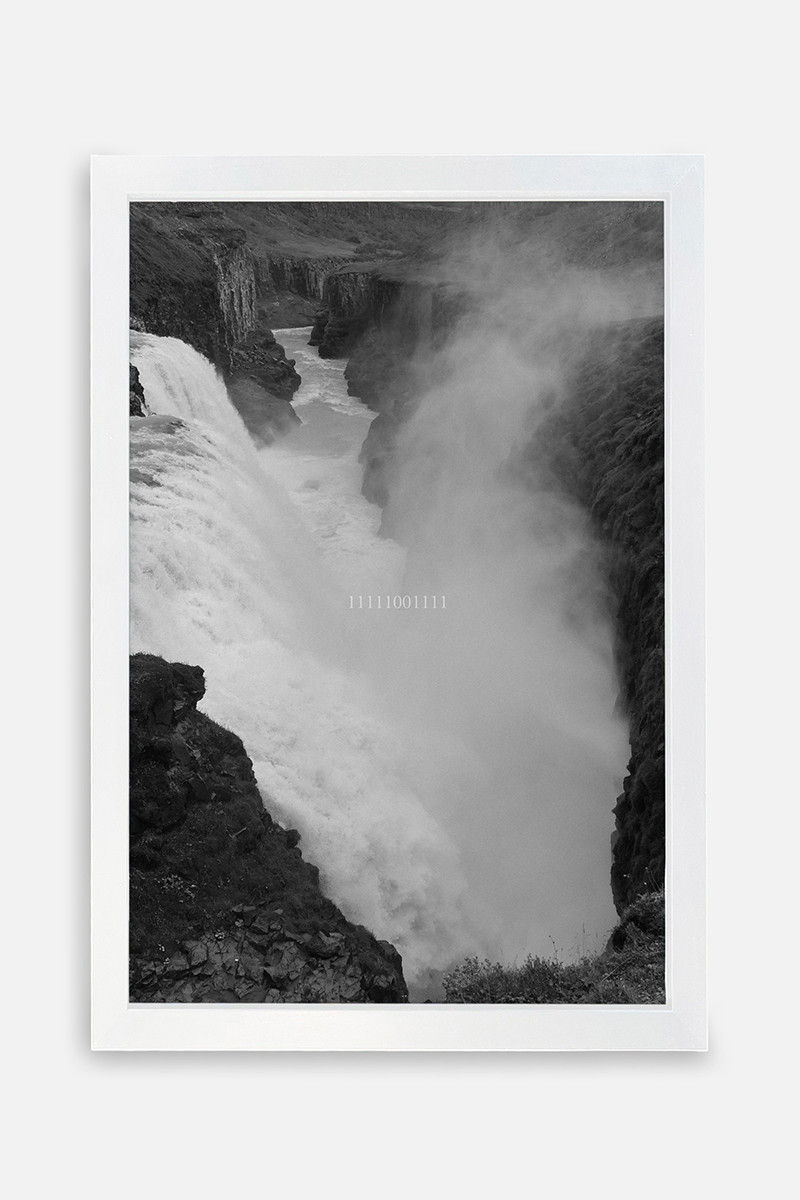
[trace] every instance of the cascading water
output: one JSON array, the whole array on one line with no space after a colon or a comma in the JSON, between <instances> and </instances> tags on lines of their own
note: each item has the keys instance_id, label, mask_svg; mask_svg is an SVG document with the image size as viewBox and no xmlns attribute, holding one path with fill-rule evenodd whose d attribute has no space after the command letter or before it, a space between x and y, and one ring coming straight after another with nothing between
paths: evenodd
<instances>
[{"instance_id":1,"label":"cascading water","mask_svg":"<svg viewBox=\"0 0 800 1200\"><path fill-rule=\"evenodd\" d=\"M211 364L182 342L132 332L132 355L153 415L132 420L131 647L203 666L207 681L205 711L243 737L270 812L301 830L305 856L320 867L325 890L347 915L399 947L409 982L470 952L508 957L551 951L553 940L570 952L582 927L588 938L603 935L614 920L608 880L610 813L626 757L625 727L612 715L616 691L608 632L563 611L563 575L584 545L581 524L541 497L536 504L496 478L524 423L527 376L504 420L486 423L482 376L476 363L419 410L400 449L398 497L409 537L410 553L377 534L381 512L362 498L357 456L373 415L347 395L341 362L324 361L306 347L308 330L276 331L304 380L294 404L304 423L273 447L256 451ZM354 610L352 596L447 593L447 611Z\"/></svg>"},{"instance_id":2,"label":"cascading water","mask_svg":"<svg viewBox=\"0 0 800 1200\"><path fill-rule=\"evenodd\" d=\"M415 794L406 772L406 748L397 732L371 715L375 706L368 681L351 667L355 648L343 591L285 482L291 466L281 451L273 457L257 451L229 400L222 380L204 358L180 341L131 332L131 347L152 415L131 421L131 648L202 666L206 674L205 711L242 737L272 815L301 830L305 856L320 867L325 890L347 915L399 946L409 979L429 964L445 961L470 946L461 903L463 887L453 846ZM321 484L298 458L298 484Z\"/></svg>"}]
</instances>

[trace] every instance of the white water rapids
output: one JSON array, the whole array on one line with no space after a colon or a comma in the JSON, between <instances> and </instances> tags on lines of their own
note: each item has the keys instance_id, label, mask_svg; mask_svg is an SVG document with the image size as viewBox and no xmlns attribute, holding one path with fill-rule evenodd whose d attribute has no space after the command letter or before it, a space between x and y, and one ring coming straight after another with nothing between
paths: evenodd
<instances>
[{"instance_id":1,"label":"white water rapids","mask_svg":"<svg viewBox=\"0 0 800 1200\"><path fill-rule=\"evenodd\" d=\"M273 448L255 448L212 365L176 339L131 332L132 353L152 416L131 420L131 647L204 667L207 687L202 709L243 738L268 808L278 820L301 830L304 856L321 869L323 888L348 916L399 947L411 983L469 953L506 957L592 947L614 922L608 877L611 811L625 757L625 734L612 718L614 684L607 649L579 655L550 615L539 628L535 643L519 645L515 613L487 612L456 591L445 612L353 611L349 597L409 592L402 547L377 535L381 512L360 495L361 469L356 459L374 414L347 396L342 363L322 360L306 346L308 330L275 331L304 380L294 405L303 423ZM587 750L551 716L573 697L571 712L594 722ZM591 943L575 946L582 930Z\"/></svg>"}]
</instances>

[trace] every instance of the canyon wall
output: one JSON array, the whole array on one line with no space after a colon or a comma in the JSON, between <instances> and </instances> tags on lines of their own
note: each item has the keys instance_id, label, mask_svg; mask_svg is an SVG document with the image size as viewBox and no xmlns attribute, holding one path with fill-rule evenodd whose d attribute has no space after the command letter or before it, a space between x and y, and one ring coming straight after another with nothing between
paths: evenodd
<instances>
[{"instance_id":1,"label":"canyon wall","mask_svg":"<svg viewBox=\"0 0 800 1200\"><path fill-rule=\"evenodd\" d=\"M454 284L411 281L405 284L396 284L381 306L374 309L354 347L345 370L349 393L357 397L378 414L370 427L360 455L363 471L362 494L372 502L386 508L391 489L394 448L397 435L410 416L421 394L435 382L436 353L453 333L459 321L474 305L474 297ZM383 533L391 533L389 519L384 517Z\"/></svg>"},{"instance_id":2,"label":"canyon wall","mask_svg":"<svg viewBox=\"0 0 800 1200\"><path fill-rule=\"evenodd\" d=\"M616 653L623 703L630 722L631 756L623 791L615 808L616 829L613 837L612 892L619 912L641 894L663 888L665 865L665 670L664 647L665 604L664 517L664 320L633 321L599 330L568 376L564 403L542 430L531 453L547 461L556 479L584 504L601 536L608 575L616 607Z\"/></svg>"},{"instance_id":3,"label":"canyon wall","mask_svg":"<svg viewBox=\"0 0 800 1200\"><path fill-rule=\"evenodd\" d=\"M130 999L135 1002L259 1002L404 1003L408 998L400 956L389 943L377 941L364 927L352 925L321 891L318 869L303 860L297 831L284 829L265 810L250 760L240 739L196 709L206 689L202 668L167 662L153 655L137 654L130 661Z\"/></svg>"},{"instance_id":4,"label":"canyon wall","mask_svg":"<svg viewBox=\"0 0 800 1200\"><path fill-rule=\"evenodd\" d=\"M322 294L322 311L318 316L315 337L322 358L343 358L352 353L359 338L373 322L378 321L398 290L398 284L375 271L354 268L340 269L326 276Z\"/></svg>"},{"instance_id":5,"label":"canyon wall","mask_svg":"<svg viewBox=\"0 0 800 1200\"><path fill-rule=\"evenodd\" d=\"M300 384L300 377L260 315L256 264L244 231L206 216L195 220L180 205L132 204L130 211L130 322L132 328L185 341L209 359L223 373L232 398L253 436L265 442L298 421L289 401Z\"/></svg>"}]
</instances>

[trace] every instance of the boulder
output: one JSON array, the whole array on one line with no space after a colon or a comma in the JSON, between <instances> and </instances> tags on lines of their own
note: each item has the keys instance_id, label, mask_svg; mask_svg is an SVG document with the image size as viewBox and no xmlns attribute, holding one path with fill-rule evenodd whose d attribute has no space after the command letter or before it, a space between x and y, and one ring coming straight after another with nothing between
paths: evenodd
<instances>
[{"instance_id":1,"label":"boulder","mask_svg":"<svg viewBox=\"0 0 800 1200\"><path fill-rule=\"evenodd\" d=\"M400 956L390 943L377 941L365 928L351 923L320 889L318 869L302 859L299 831L283 829L265 810L250 760L240 739L196 709L206 690L201 667L168 662L154 655L136 654L130 659L130 999L135 1002L318 1003L404 1003L408 997Z\"/></svg>"},{"instance_id":2,"label":"boulder","mask_svg":"<svg viewBox=\"0 0 800 1200\"><path fill-rule=\"evenodd\" d=\"M131 363L129 365L130 381L129 385L130 399L130 416L143 417L147 415L148 411L143 387L140 380L138 369Z\"/></svg>"}]
</instances>

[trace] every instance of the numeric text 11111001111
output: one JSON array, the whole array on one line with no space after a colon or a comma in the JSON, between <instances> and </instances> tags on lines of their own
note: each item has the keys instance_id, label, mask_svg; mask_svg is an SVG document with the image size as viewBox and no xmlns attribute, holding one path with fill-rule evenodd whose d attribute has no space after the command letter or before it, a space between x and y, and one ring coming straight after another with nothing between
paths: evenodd
<instances>
[{"instance_id":1,"label":"numeric text 11111001111","mask_svg":"<svg viewBox=\"0 0 800 1200\"><path fill-rule=\"evenodd\" d=\"M417 610L421 611L430 610L445 610L447 606L445 595L386 595L349 595L349 609L354 610Z\"/></svg>"}]
</instances>

